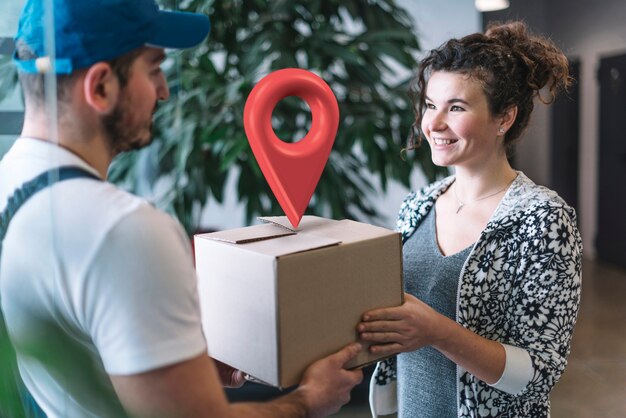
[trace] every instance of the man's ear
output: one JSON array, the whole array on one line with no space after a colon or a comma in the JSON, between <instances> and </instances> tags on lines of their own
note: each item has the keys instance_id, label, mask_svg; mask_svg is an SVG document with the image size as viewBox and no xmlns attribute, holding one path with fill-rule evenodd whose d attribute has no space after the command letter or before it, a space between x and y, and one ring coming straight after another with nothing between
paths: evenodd
<instances>
[{"instance_id":1,"label":"man's ear","mask_svg":"<svg viewBox=\"0 0 626 418\"><path fill-rule=\"evenodd\" d=\"M115 106L118 100L120 92L119 81L111 66L107 63L103 62L99 62L91 66L87 71L83 80L83 92L86 103L97 112L105 114L109 113Z\"/></svg>"}]
</instances>

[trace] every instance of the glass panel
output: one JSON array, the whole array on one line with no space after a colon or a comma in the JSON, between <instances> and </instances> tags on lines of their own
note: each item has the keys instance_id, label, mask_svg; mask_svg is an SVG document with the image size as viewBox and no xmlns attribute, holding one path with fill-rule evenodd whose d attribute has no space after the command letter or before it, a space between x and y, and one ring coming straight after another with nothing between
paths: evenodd
<instances>
[{"instance_id":1,"label":"glass panel","mask_svg":"<svg viewBox=\"0 0 626 418\"><path fill-rule=\"evenodd\" d=\"M42 320L27 313L35 300L42 304L42 299L34 299L29 303L21 304L17 302L22 296L35 294L34 289L42 289L53 294L60 277L59 267L62 263L55 262L63 238L56 231L62 202L55 193L49 193L39 201L36 214L20 222L25 207L32 202L28 198L30 189L23 186L51 167L45 161L46 154L38 151L36 146L16 148L19 153L0 161L0 213L2 218L0 224L0 278L1 282L0 347L0 416L44 417L26 386L32 391L42 375L24 374L20 377L17 371L18 359L21 368L28 364L33 371L32 351L37 353L38 361L46 361L39 353L47 351L53 352L61 347L48 341L56 341L64 337L48 318ZM23 109L20 91L17 87L0 104L4 122L0 132L0 156L4 157L9 148L15 143L17 127L15 119ZM0 37L14 37L17 30L18 15L24 1L3 0L0 6ZM52 16L53 0L43 0L45 11L46 53L54 49L54 20ZM46 77L46 103L45 114L57 115L55 76L49 73ZM32 135L56 138L56 123L46 128L40 121ZM3 41L2 53L9 53L7 43ZM11 343L20 348L17 359ZM15 273L27 265L27 274ZM58 410L60 416L68 415L62 410ZM11 331L11 341L9 342L7 331ZM46 266L42 270L31 266ZM37 376L30 381L28 376Z\"/></svg>"},{"instance_id":2,"label":"glass panel","mask_svg":"<svg viewBox=\"0 0 626 418\"><path fill-rule=\"evenodd\" d=\"M11 222L11 227L0 247L1 253L2 307L19 350L24 350L24 337L28 333L28 348L36 351L39 360L40 353L54 352L55 367L65 370L81 370L81 389L76 391L77 397L87 404L86 397L100 400L114 392L107 387L101 388L104 370L92 368L99 361L91 351L87 351L60 329L59 323L46 316L43 320L25 314L8 301L25 293L50 294L63 293L68 282L86 273L77 273L75 264L80 264L94 254L84 254L87 248L97 249L93 236L97 236L96 227L116 209L97 211L93 218L85 219L90 214L76 210L88 205L91 194L90 186L84 182L70 187L58 187L39 192L36 207L29 207L30 201L19 212ZM19 147L11 157L0 160L0 212L6 211L8 200L22 185L50 169L48 181L58 179L60 165L82 165L82 153L76 150L72 153L67 148L59 146L59 124L74 121L63 117L67 107L58 108L57 77L52 71L44 75L44 111L32 113L38 117L29 120L30 134L40 140L19 139ZM0 330L0 416L36 416L28 412L31 405L23 402L28 392L23 389L24 397L17 395L7 398L4 383L9 378L14 384L19 381L11 375L17 368L12 354L6 354L4 343L8 340L2 332L4 326L2 321ZM21 9L24 0L0 0L0 37L14 36L17 29L18 13L6 11L9 6ZM45 36L43 56L54 62L54 38L53 0L40 0L46 11L43 22ZM24 111L20 90L16 89L0 103L0 111L6 116ZM0 127L0 159L6 156L7 151L16 143L16 135L7 135L6 131L16 130ZM37 393L39 385L49 383L50 376L41 371L41 375L27 373L23 375L33 393ZM167 62L170 85L180 85L175 54ZM26 279L16 286L15 266L26 269L33 280ZM59 416L75 415L65 401L55 404ZM21 366L28 370L41 369L33 365L33 356L21 356ZM146 177L145 171L134 164L131 168L139 182ZM20 223L19 216L29 215L28 220ZM122 416L121 411L101 415ZM29 376L45 377L28 382ZM56 301L47 301L56 306L50 310L57 311ZM21 322L17 326L15 319L19 314ZM84 245L75 245L80 240L85 241ZM89 339L86 335L80 334L80 338ZM36 295L31 301L40 301ZM63 313L63 322L68 318ZM171 100L177 100L174 93ZM13 157L19 153L19 160ZM10 20L13 26L6 24Z\"/></svg>"},{"instance_id":3,"label":"glass panel","mask_svg":"<svg viewBox=\"0 0 626 418\"><path fill-rule=\"evenodd\" d=\"M0 130L0 159L5 154L14 142L20 130L20 125L17 120L21 118L20 113L24 111L19 88L16 88L13 94L10 95L0 102Z\"/></svg>"},{"instance_id":4,"label":"glass panel","mask_svg":"<svg viewBox=\"0 0 626 418\"><path fill-rule=\"evenodd\" d=\"M0 135L0 159L6 153L13 144L17 137L18 136L12 135Z\"/></svg>"},{"instance_id":5,"label":"glass panel","mask_svg":"<svg viewBox=\"0 0 626 418\"><path fill-rule=\"evenodd\" d=\"M18 18L24 2L24 0L2 0L0 3L0 16L3 16L0 20L0 37L12 37L16 34Z\"/></svg>"}]
</instances>

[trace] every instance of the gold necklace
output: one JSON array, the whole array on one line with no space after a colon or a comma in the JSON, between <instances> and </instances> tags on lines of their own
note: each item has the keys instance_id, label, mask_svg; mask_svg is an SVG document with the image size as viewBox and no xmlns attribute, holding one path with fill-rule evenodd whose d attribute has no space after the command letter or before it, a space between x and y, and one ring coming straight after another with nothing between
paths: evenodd
<instances>
[{"instance_id":1,"label":"gold necklace","mask_svg":"<svg viewBox=\"0 0 626 418\"><path fill-rule=\"evenodd\" d=\"M515 178L502 188L492 193L469 202L464 202L458 197L457 190L457 184L455 179L453 192L458 203L458 207L455 213L458 214L466 204L476 203L477 202L488 198L498 194L507 189L510 185L515 179Z\"/></svg>"}]
</instances>

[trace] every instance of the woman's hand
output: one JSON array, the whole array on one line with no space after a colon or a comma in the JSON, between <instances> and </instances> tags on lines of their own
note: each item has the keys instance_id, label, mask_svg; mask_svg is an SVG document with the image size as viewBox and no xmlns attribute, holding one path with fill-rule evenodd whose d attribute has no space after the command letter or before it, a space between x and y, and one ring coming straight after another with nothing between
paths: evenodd
<instances>
[{"instance_id":1,"label":"woman's hand","mask_svg":"<svg viewBox=\"0 0 626 418\"><path fill-rule=\"evenodd\" d=\"M246 381L244 373L230 366L215 359L213 359L218 372L219 377L223 387L234 388L238 388L242 386Z\"/></svg>"},{"instance_id":2,"label":"woman's hand","mask_svg":"<svg viewBox=\"0 0 626 418\"><path fill-rule=\"evenodd\" d=\"M398 307L377 309L364 313L362 322L356 326L362 341L371 343L370 352L384 356L413 351L426 346L432 346L452 361L488 384L492 384L499 380L504 370L506 358L505 349L499 342L488 340L465 328L456 322L437 312L425 303L411 295L405 293L405 303Z\"/></svg>"},{"instance_id":3,"label":"woman's hand","mask_svg":"<svg viewBox=\"0 0 626 418\"><path fill-rule=\"evenodd\" d=\"M445 329L445 323L452 321L440 314L420 300L405 292L404 297L405 302L401 306L389 308L378 309L366 312L363 316L363 321L356 327L363 341L372 343L369 349L373 354L389 355L401 352L410 352L429 345L434 345L443 337L442 333Z\"/></svg>"}]
</instances>

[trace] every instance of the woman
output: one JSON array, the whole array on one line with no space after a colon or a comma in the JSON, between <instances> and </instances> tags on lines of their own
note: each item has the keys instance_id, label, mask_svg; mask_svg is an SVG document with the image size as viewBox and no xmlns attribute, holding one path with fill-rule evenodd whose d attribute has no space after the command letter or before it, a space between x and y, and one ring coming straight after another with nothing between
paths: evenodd
<instances>
[{"instance_id":1,"label":"woman","mask_svg":"<svg viewBox=\"0 0 626 418\"><path fill-rule=\"evenodd\" d=\"M374 415L394 412L396 379L399 417L549 417L549 392L565 368L580 299L582 242L576 227L575 212L555 192L537 185L510 166L507 157L528 123L535 98L550 104L557 92L570 84L567 59L549 40L531 35L522 22L491 26L487 32L450 40L423 59L417 76L416 129L429 143L434 164L456 168L454 175L408 195L401 208L397 225L403 237L405 296L404 305L367 312L358 327L362 340L372 343L370 351L383 355L400 353L396 358L379 363L372 381L370 398Z\"/></svg>"}]
</instances>

